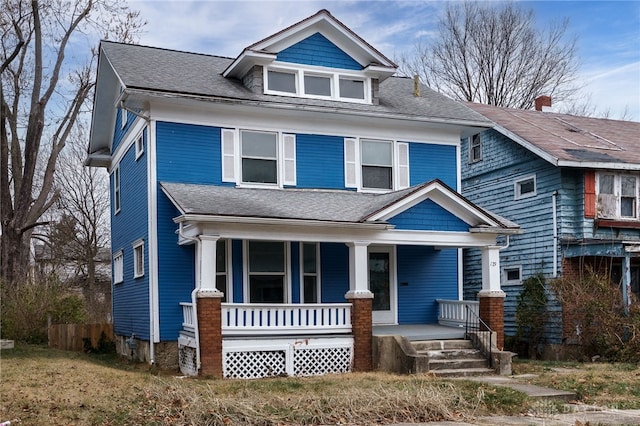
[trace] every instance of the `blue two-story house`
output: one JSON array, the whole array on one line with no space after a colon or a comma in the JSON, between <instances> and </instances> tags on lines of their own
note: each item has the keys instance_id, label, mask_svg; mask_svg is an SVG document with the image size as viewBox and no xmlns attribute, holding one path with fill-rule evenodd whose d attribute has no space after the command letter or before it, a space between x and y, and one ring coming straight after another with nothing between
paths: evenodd
<instances>
[{"instance_id":1,"label":"blue two-story house","mask_svg":"<svg viewBox=\"0 0 640 426\"><path fill-rule=\"evenodd\" d=\"M640 296L640 123L560 114L550 111L551 98L544 96L536 100L537 110L520 110L477 104L466 105L493 121L494 127L462 141L462 194L475 203L513 220L521 226L522 234L510 237L508 246L500 251L501 287L506 294L504 305L506 335L515 336L517 327L515 316L523 280L541 272L546 278L577 276L588 267L599 273L607 273L618 287L625 304ZM555 356L563 350L562 344L578 342L582 325L565 312L549 291L548 318L545 325L544 342L548 356ZM465 255L465 290L470 298L481 286L482 267L479 252L469 249Z\"/></svg>"},{"instance_id":2,"label":"blue two-story house","mask_svg":"<svg viewBox=\"0 0 640 426\"><path fill-rule=\"evenodd\" d=\"M437 323L439 313L437 299L462 300L461 248L474 247L483 251L484 279L482 289L488 296L500 296L497 236L518 232L516 225L470 203L460 195L460 140L489 127L491 123L479 114L408 79L393 77L398 66L324 10L244 49L236 59L102 41L87 165L107 168L111 176L114 328L119 352L162 366L178 366L188 374L210 374L227 377L259 377L282 374L300 375L371 369L372 326Z\"/></svg>"}]
</instances>

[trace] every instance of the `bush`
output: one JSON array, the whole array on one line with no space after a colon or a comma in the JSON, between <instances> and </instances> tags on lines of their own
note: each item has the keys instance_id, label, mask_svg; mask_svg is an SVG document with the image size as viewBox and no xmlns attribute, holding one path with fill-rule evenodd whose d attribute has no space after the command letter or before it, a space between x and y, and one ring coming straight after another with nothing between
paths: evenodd
<instances>
[{"instance_id":1,"label":"bush","mask_svg":"<svg viewBox=\"0 0 640 426\"><path fill-rule=\"evenodd\" d=\"M621 290L610 282L608 276L599 274L588 268L580 278L563 277L553 281L552 286L562 304L564 321L572 321L564 326L565 330L570 326L575 330L575 336L587 356L600 355L611 361L625 361L636 362L640 361L640 306L633 302L626 313L622 300Z\"/></svg>"},{"instance_id":2,"label":"bush","mask_svg":"<svg viewBox=\"0 0 640 426\"><path fill-rule=\"evenodd\" d=\"M517 298L516 318L517 330L514 343L519 347L524 346L528 346L528 358L535 359L538 354L538 349L544 341L544 324L547 317L547 313L546 308L548 300L546 294L546 280L542 273L538 273L523 281L521 291Z\"/></svg>"},{"instance_id":3,"label":"bush","mask_svg":"<svg viewBox=\"0 0 640 426\"><path fill-rule=\"evenodd\" d=\"M64 286L55 276L48 276L36 280L13 284L1 283L0 296L0 328L3 338L30 343L47 343L47 328L49 315L55 323L74 323L83 322L87 315L81 298L75 295L69 295Z\"/></svg>"}]
</instances>

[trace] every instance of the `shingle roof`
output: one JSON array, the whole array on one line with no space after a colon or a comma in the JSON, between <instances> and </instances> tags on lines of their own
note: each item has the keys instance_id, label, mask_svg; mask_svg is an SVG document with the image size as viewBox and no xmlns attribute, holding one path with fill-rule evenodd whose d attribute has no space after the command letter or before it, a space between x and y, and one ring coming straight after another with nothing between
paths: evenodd
<instances>
[{"instance_id":1,"label":"shingle roof","mask_svg":"<svg viewBox=\"0 0 640 426\"><path fill-rule=\"evenodd\" d=\"M607 165L613 167L625 165L640 165L640 122L624 121L578 116L548 112L503 108L481 104L467 103L468 106L491 120L495 123L553 158L556 164L591 167Z\"/></svg>"},{"instance_id":2,"label":"shingle roof","mask_svg":"<svg viewBox=\"0 0 640 426\"><path fill-rule=\"evenodd\" d=\"M287 189L240 188L220 186L161 182L161 187L183 214L284 219L357 223L364 222L366 217L390 204L399 200L423 186L421 185L385 194L368 194L345 190Z\"/></svg>"},{"instance_id":3,"label":"shingle roof","mask_svg":"<svg viewBox=\"0 0 640 426\"><path fill-rule=\"evenodd\" d=\"M224 78L221 74L233 60L229 58L136 45L102 41L101 46L105 55L126 88L157 92L199 96L214 99L222 99L239 101L312 106L334 110L353 111L376 114L394 114L428 120L447 122L451 121L486 126L490 124L487 119L458 102L452 100L426 87L421 87L421 97L413 97L413 80L409 78L397 77L388 78L380 84L379 93L380 105L375 105L258 94L252 92L235 79Z\"/></svg>"}]
</instances>

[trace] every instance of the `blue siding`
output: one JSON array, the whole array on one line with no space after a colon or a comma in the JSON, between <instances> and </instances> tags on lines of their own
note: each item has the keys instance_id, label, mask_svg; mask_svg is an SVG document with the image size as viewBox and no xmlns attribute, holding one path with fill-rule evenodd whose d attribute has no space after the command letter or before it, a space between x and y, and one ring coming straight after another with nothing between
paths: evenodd
<instances>
[{"instance_id":1,"label":"blue siding","mask_svg":"<svg viewBox=\"0 0 640 426\"><path fill-rule=\"evenodd\" d=\"M346 302L345 295L349 290L349 256L348 247L343 243L320 243L321 268L322 298L322 303L342 303Z\"/></svg>"},{"instance_id":2,"label":"blue siding","mask_svg":"<svg viewBox=\"0 0 640 426\"><path fill-rule=\"evenodd\" d=\"M343 189L345 180L344 177L344 138L336 136L322 136L318 135L298 134L296 140L297 187L304 188Z\"/></svg>"},{"instance_id":3,"label":"blue siding","mask_svg":"<svg viewBox=\"0 0 640 426\"><path fill-rule=\"evenodd\" d=\"M435 300L439 298L456 300L458 296L457 250L452 249L444 250L435 250L431 247L423 246L397 246L398 319L400 324L416 324L437 323L438 307Z\"/></svg>"},{"instance_id":4,"label":"blue siding","mask_svg":"<svg viewBox=\"0 0 640 426\"><path fill-rule=\"evenodd\" d=\"M320 66L343 69L356 70L361 70L363 67L356 61L321 34L317 33L279 52L277 56L277 61L284 62Z\"/></svg>"},{"instance_id":5,"label":"blue siding","mask_svg":"<svg viewBox=\"0 0 640 426\"><path fill-rule=\"evenodd\" d=\"M111 218L112 252L123 251L123 272L124 281L113 286L113 306L114 332L119 335L129 335L134 334L141 339L149 339L149 279L148 242L147 173L147 160L146 153L136 161L135 156L135 146L132 145L127 151L119 164L120 172L120 190L121 210ZM140 239L144 239L144 277L134 278L134 254L132 243ZM113 174L111 180L111 197L113 206Z\"/></svg>"},{"instance_id":6,"label":"blue siding","mask_svg":"<svg viewBox=\"0 0 640 426\"><path fill-rule=\"evenodd\" d=\"M440 206L431 200L428 199L402 212L388 221L392 224L395 225L397 229L414 230L456 231L465 232L469 230L469 225Z\"/></svg>"},{"instance_id":7,"label":"blue siding","mask_svg":"<svg viewBox=\"0 0 640 426\"><path fill-rule=\"evenodd\" d=\"M452 188L457 190L457 168L458 160L456 154L456 147L449 145L443 145L419 143L410 143L409 148L410 176L410 184L414 185L430 181L435 179L439 179Z\"/></svg>"},{"instance_id":8,"label":"blue siding","mask_svg":"<svg viewBox=\"0 0 640 426\"><path fill-rule=\"evenodd\" d=\"M158 122L156 126L157 162L157 172L158 180L185 183L222 185L221 158L221 129L217 127L163 122Z\"/></svg>"},{"instance_id":9,"label":"blue siding","mask_svg":"<svg viewBox=\"0 0 640 426\"><path fill-rule=\"evenodd\" d=\"M244 292L243 285L243 246L241 240L232 240L232 258L233 280L233 293L234 303L243 303Z\"/></svg>"}]
</instances>

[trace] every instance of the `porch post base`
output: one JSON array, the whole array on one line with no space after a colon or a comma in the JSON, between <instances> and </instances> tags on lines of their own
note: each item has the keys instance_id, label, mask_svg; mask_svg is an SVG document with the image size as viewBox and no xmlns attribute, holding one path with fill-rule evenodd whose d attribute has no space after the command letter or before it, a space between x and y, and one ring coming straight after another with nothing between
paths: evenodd
<instances>
[{"instance_id":1,"label":"porch post base","mask_svg":"<svg viewBox=\"0 0 640 426\"><path fill-rule=\"evenodd\" d=\"M372 321L372 297L365 297L347 294L345 297L351 301L352 305L352 329L354 341L353 368L353 372L364 372L373 370Z\"/></svg>"},{"instance_id":2,"label":"porch post base","mask_svg":"<svg viewBox=\"0 0 640 426\"><path fill-rule=\"evenodd\" d=\"M483 290L478 293L479 301L479 313L480 319L486 323L488 327L496 333L496 346L499 350L503 350L504 346L504 299L506 295L503 291L487 291Z\"/></svg>"},{"instance_id":3,"label":"porch post base","mask_svg":"<svg viewBox=\"0 0 640 426\"><path fill-rule=\"evenodd\" d=\"M199 375L204 376L212 376L218 378L223 378L222 347L221 310L222 292L205 291L197 294L197 317L199 340L200 364Z\"/></svg>"}]
</instances>

